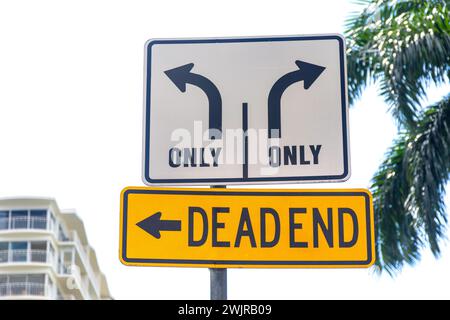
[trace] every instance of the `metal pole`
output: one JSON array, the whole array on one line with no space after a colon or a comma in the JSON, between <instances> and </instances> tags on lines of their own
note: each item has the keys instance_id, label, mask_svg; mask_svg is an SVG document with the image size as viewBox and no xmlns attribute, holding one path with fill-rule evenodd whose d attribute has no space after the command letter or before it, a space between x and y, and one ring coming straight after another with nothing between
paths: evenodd
<instances>
[{"instance_id":1,"label":"metal pole","mask_svg":"<svg viewBox=\"0 0 450 320\"><path fill-rule=\"evenodd\" d=\"M227 269L225 268L210 268L210 299L213 300L227 300Z\"/></svg>"},{"instance_id":2,"label":"metal pole","mask_svg":"<svg viewBox=\"0 0 450 320\"><path fill-rule=\"evenodd\" d=\"M209 268L210 272L210 300L227 300L227 268ZM211 188L226 188L226 185L219 185L217 186L211 186Z\"/></svg>"}]
</instances>

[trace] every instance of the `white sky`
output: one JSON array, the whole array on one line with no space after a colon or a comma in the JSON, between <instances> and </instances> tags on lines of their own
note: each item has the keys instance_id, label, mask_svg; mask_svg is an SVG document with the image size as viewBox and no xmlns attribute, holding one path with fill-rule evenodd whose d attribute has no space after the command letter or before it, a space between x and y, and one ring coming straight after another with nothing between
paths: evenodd
<instances>
[{"instance_id":1,"label":"white sky","mask_svg":"<svg viewBox=\"0 0 450 320\"><path fill-rule=\"evenodd\" d=\"M344 18L356 7L344 0L250 1L84 1L1 1L0 9L0 196L39 196L54 197L61 208L75 208L84 221L90 242L96 249L100 265L107 277L111 292L117 299L209 299L209 270L203 269L124 267L118 260L119 196L123 186L141 186L141 139L144 45L148 38L281 35L343 32ZM396 278L373 275L370 270L244 269L230 269L228 273L229 299L383 298L450 298L450 248L446 247L440 260L436 260L426 251L420 263L413 268L408 267ZM347 183L309 186L315 188L367 187L396 131L386 106L376 93L376 88L369 88L350 114L352 176ZM431 97L434 101L448 91L448 87L433 90ZM309 185L289 185L303 189Z\"/></svg>"}]
</instances>

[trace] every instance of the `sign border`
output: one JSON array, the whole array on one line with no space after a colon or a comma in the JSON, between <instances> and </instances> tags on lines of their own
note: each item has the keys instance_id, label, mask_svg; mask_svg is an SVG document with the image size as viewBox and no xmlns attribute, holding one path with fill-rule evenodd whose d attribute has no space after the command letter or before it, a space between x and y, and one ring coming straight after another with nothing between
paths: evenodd
<instances>
[{"instance_id":1,"label":"sign border","mask_svg":"<svg viewBox=\"0 0 450 320\"><path fill-rule=\"evenodd\" d=\"M345 42L343 36L339 34L329 34L325 35L286 36L264 37L218 38L176 39L152 39L148 41L145 46L144 80L144 107L143 134L142 179L145 184L150 186L155 185L208 185L221 183L222 184L251 184L288 183L335 182L340 182L348 180L350 176L350 160L348 126L347 87L347 82L345 48ZM295 41L310 41L313 40L337 40L339 44L340 78L341 90L342 129L343 137L343 164L344 170L342 174L338 175L306 176L275 177L209 178L187 179L154 179L150 177L150 127L151 105L150 101L151 91L151 70L152 46L160 44L191 44L214 43L264 42Z\"/></svg>"},{"instance_id":2,"label":"sign border","mask_svg":"<svg viewBox=\"0 0 450 320\"><path fill-rule=\"evenodd\" d=\"M202 267L213 266L219 268L238 268L243 265L246 267L273 268L286 268L299 266L324 268L340 266L343 267L369 267L375 262L374 249L374 244L371 239L374 235L373 222L373 206L371 193L365 189L350 189L339 191L339 189L331 190L324 189L310 190L296 190L280 189L280 191L265 189L269 191L258 191L250 189L219 190L171 189L136 187L130 187L123 189L121 195L120 254L119 254L121 262L126 265L143 266L171 266L176 267L180 265L189 265L189 267ZM131 194L158 194L181 195L204 195L249 196L349 196L365 197L366 216L367 248L367 259L356 261L345 260L341 261L301 261L245 260L222 260L168 259L152 259L132 258L127 256L128 196Z\"/></svg>"}]
</instances>

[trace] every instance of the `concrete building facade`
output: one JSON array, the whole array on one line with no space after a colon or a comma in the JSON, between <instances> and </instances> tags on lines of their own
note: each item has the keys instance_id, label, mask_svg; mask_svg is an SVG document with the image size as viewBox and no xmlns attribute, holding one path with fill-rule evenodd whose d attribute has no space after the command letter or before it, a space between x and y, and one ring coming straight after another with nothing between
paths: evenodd
<instances>
[{"instance_id":1,"label":"concrete building facade","mask_svg":"<svg viewBox=\"0 0 450 320\"><path fill-rule=\"evenodd\" d=\"M0 299L20 299L69 300L73 299L86 300L111 299L106 279L99 267L94 249L89 245L85 229L81 220L74 211L61 211L54 199L34 198L16 198L12 199L0 199Z\"/></svg>"}]
</instances>

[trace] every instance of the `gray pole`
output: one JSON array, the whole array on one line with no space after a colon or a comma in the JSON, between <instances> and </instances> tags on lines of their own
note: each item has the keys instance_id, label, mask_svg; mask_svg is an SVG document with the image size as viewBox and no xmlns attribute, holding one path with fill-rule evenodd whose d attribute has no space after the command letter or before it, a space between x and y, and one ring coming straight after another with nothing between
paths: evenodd
<instances>
[{"instance_id":1,"label":"gray pole","mask_svg":"<svg viewBox=\"0 0 450 320\"><path fill-rule=\"evenodd\" d=\"M227 268L209 268L210 272L210 300L227 300ZM217 186L211 186L211 188L226 188L226 185L219 185Z\"/></svg>"},{"instance_id":2,"label":"gray pole","mask_svg":"<svg viewBox=\"0 0 450 320\"><path fill-rule=\"evenodd\" d=\"M227 300L227 269L225 268L210 268L210 299L213 300Z\"/></svg>"}]
</instances>

